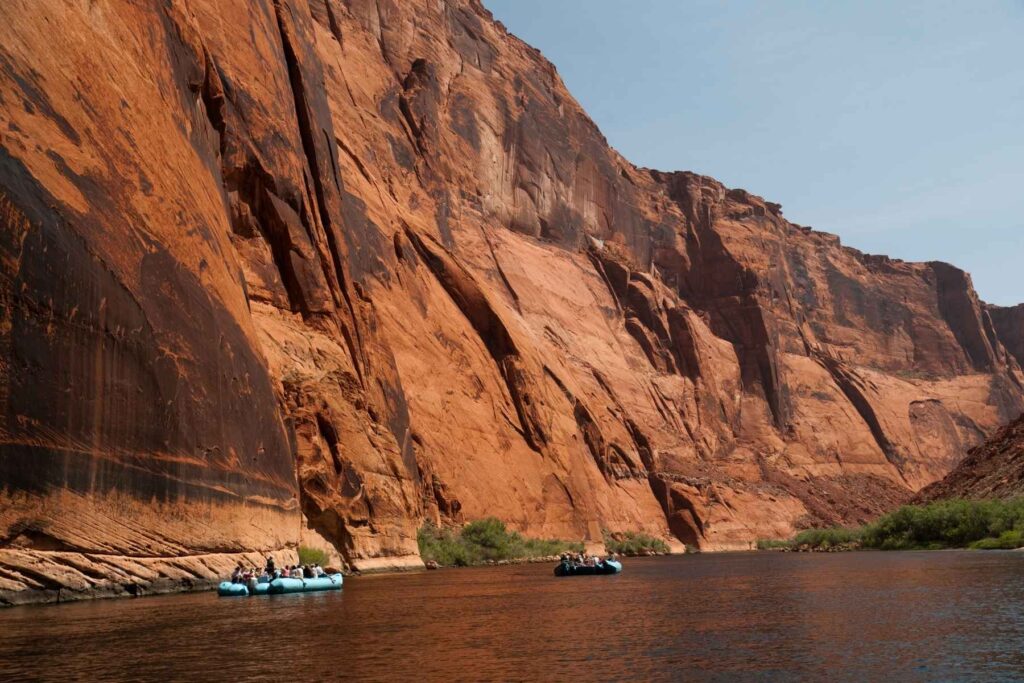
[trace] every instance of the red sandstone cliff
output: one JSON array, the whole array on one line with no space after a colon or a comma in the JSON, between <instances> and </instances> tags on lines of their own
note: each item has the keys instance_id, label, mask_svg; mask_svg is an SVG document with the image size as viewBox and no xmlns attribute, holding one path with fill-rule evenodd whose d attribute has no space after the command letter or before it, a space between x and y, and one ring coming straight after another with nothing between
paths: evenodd
<instances>
[{"instance_id":1,"label":"red sandstone cliff","mask_svg":"<svg viewBox=\"0 0 1024 683\"><path fill-rule=\"evenodd\" d=\"M503 30L478 3L381 0L167 0L150 3L9 0L0 7L0 302L0 600L102 594L208 580L246 551L292 553L302 537L332 543L355 568L418 564L414 531L425 518L454 522L495 514L529 535L598 539L603 530L641 530L705 548L745 547L757 537L781 537L806 524L862 522L948 472L965 450L1024 409L1022 375L963 271L942 263L904 263L843 248L837 237L788 223L777 205L702 176L637 169L612 150L540 54Z\"/></svg>"}]
</instances>

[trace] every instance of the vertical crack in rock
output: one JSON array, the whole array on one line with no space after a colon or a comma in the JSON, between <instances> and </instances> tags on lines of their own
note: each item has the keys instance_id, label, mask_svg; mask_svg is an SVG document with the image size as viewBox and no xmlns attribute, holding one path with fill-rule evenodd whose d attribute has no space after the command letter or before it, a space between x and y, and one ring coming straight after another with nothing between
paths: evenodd
<instances>
[{"instance_id":1,"label":"vertical crack in rock","mask_svg":"<svg viewBox=\"0 0 1024 683\"><path fill-rule=\"evenodd\" d=\"M731 253L714 227L712 202L716 195L702 191L700 177L689 173L655 174L666 184L671 198L683 211L692 230L688 246L693 266L680 286L679 294L699 308L709 312L712 331L733 343L740 358L744 384L749 389L755 384L760 386L771 410L775 425L779 430L787 430L791 409L786 388L780 381L777 354L777 330L772 314L758 299L759 278Z\"/></svg>"},{"instance_id":2,"label":"vertical crack in rock","mask_svg":"<svg viewBox=\"0 0 1024 683\"><path fill-rule=\"evenodd\" d=\"M683 492L678 484L674 484L672 476L662 473L650 473L648 479L652 492L661 506L667 520L669 528L678 539L689 546L700 547L705 537L705 525L699 513L690 496Z\"/></svg>"},{"instance_id":3,"label":"vertical crack in rock","mask_svg":"<svg viewBox=\"0 0 1024 683\"><path fill-rule=\"evenodd\" d=\"M405 225L406 235L434 276L456 305L460 309L484 344L497 366L511 397L519 419L524 439L531 449L543 454L549 440L539 413L540 407L535 404L535 398L529 387L531 383L530 374L525 368L516 345L507 328L471 275L452 258L443 253L443 246L433 250L411 227Z\"/></svg>"},{"instance_id":4,"label":"vertical crack in rock","mask_svg":"<svg viewBox=\"0 0 1024 683\"><path fill-rule=\"evenodd\" d=\"M580 433L587 448L605 479L620 479L633 478L644 474L636 462L617 443L607 443L595 418L583 401L579 399L549 367L545 366L543 371L556 385L573 408L573 415Z\"/></svg>"},{"instance_id":5,"label":"vertical crack in rock","mask_svg":"<svg viewBox=\"0 0 1024 683\"><path fill-rule=\"evenodd\" d=\"M522 309L519 296L512 285L503 268L498 257L491 238L485 225L481 225L481 233L487 246L496 270L503 285L509 294L518 313L522 314Z\"/></svg>"},{"instance_id":6,"label":"vertical crack in rock","mask_svg":"<svg viewBox=\"0 0 1024 683\"><path fill-rule=\"evenodd\" d=\"M292 90L299 131L312 179L316 201L342 297L345 302L352 330L343 329L354 366L361 377L364 371L360 350L361 343L356 311L351 298L349 272L343 256L343 247L338 236L342 226L338 225L339 214L331 210L338 200L332 201L324 184L324 175L330 175L336 188L341 188L341 180L336 171L337 165L331 141L335 138L326 103L317 101L323 111L315 113L311 111L312 103L310 98L323 99L323 86L316 85L313 91L305 81L305 74L294 43L297 38L293 29L295 22L291 5L287 0L273 0L279 32ZM318 150L318 141L322 135L325 141L324 149ZM338 321L341 328L347 328L346 322Z\"/></svg>"},{"instance_id":7,"label":"vertical crack in rock","mask_svg":"<svg viewBox=\"0 0 1024 683\"><path fill-rule=\"evenodd\" d=\"M901 477L906 481L904 469L906 465L906 458L886 435L884 430L869 400L862 389L862 379L854 372L844 367L843 363L837 359L820 352L814 351L812 357L829 372L836 384L854 407L867 425L877 444L889 462L894 465Z\"/></svg>"}]
</instances>

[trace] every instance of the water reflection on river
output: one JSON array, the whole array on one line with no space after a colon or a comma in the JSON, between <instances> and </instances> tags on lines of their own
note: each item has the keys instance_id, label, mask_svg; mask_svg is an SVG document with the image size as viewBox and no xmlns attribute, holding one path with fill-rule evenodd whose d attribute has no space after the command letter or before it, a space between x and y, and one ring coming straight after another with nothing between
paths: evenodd
<instances>
[{"instance_id":1,"label":"water reflection on river","mask_svg":"<svg viewBox=\"0 0 1024 683\"><path fill-rule=\"evenodd\" d=\"M341 593L225 599L199 594L0 610L0 680L275 680L652 680L681 679L1024 680L1024 552L934 552L930 553L778 554L725 554L627 560L622 575L555 579L546 564L350 578Z\"/></svg>"}]
</instances>

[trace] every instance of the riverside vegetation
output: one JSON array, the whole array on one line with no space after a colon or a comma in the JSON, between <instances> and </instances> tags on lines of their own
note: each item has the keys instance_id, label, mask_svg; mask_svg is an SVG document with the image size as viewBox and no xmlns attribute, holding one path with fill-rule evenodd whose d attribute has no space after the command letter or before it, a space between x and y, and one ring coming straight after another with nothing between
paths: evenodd
<instances>
[{"instance_id":1,"label":"riverside vegetation","mask_svg":"<svg viewBox=\"0 0 1024 683\"><path fill-rule=\"evenodd\" d=\"M519 560L557 555L563 552L583 550L583 544L559 540L530 539L508 529L498 518L490 517L471 522L459 529L440 527L428 522L421 527L417 535L420 554L425 563L434 562L441 566L468 566L502 561Z\"/></svg>"},{"instance_id":2,"label":"riverside vegetation","mask_svg":"<svg viewBox=\"0 0 1024 683\"><path fill-rule=\"evenodd\" d=\"M816 550L820 551L864 549L897 550L961 548L984 549L1013 549L1024 547L1024 497L1007 500L944 500L921 505L906 505L861 528L844 528L840 527L804 530L789 540L760 540L757 548L764 550Z\"/></svg>"},{"instance_id":3,"label":"riverside vegetation","mask_svg":"<svg viewBox=\"0 0 1024 683\"><path fill-rule=\"evenodd\" d=\"M629 532L612 532L604 531L604 541L607 552L619 555L632 556L659 554L669 554L669 547L663 540L644 534Z\"/></svg>"},{"instance_id":4,"label":"riverside vegetation","mask_svg":"<svg viewBox=\"0 0 1024 683\"><path fill-rule=\"evenodd\" d=\"M314 565L327 566L329 562L329 557L327 553L321 549L304 546L300 546L298 550L299 562L300 565Z\"/></svg>"},{"instance_id":5,"label":"riverside vegetation","mask_svg":"<svg viewBox=\"0 0 1024 683\"><path fill-rule=\"evenodd\" d=\"M429 521L420 528L417 537L420 554L425 563L435 563L440 566L468 566L500 562L547 558L566 552L581 552L585 549L583 543L553 539L537 539L525 538L516 532L509 530L503 522L496 518L490 517L468 523L460 529L437 526ZM606 532L603 537L607 552L623 555L663 554L669 551L667 544L662 540L642 534L630 532Z\"/></svg>"}]
</instances>

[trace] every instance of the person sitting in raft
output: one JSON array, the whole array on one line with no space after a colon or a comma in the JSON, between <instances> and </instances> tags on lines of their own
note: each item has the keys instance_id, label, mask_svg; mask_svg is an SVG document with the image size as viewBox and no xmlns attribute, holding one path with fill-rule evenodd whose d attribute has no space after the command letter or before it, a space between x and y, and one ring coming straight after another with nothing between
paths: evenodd
<instances>
[{"instance_id":1,"label":"person sitting in raft","mask_svg":"<svg viewBox=\"0 0 1024 683\"><path fill-rule=\"evenodd\" d=\"M292 569L291 574L291 578L301 579L303 575L301 567L295 565Z\"/></svg>"},{"instance_id":2,"label":"person sitting in raft","mask_svg":"<svg viewBox=\"0 0 1024 683\"><path fill-rule=\"evenodd\" d=\"M233 571L231 575L231 583L240 583L243 572L243 567L241 562L239 562Z\"/></svg>"}]
</instances>

